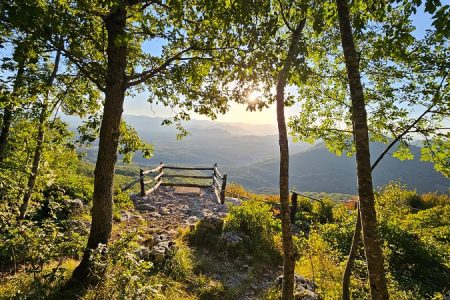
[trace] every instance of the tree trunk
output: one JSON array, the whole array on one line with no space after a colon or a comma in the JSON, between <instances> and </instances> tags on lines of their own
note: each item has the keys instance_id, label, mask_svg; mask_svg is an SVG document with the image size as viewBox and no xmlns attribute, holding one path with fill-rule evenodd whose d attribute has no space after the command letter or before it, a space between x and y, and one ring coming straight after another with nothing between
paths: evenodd
<instances>
[{"instance_id":1,"label":"tree trunk","mask_svg":"<svg viewBox=\"0 0 450 300\"><path fill-rule=\"evenodd\" d=\"M87 247L84 253L82 260L79 265L74 271L72 278L77 281L90 284L91 278L88 278L89 272L89 258L92 250L97 248L99 244L107 244L111 234L112 226L112 201L114 170L117 159L117 153L120 131L120 126L126 87L126 69L127 49L124 38L126 25L126 6L117 6L112 8L109 15L105 19L106 30L108 31L107 66L104 110L100 133L98 154L95 171L93 203L92 212L92 222Z\"/></svg>"},{"instance_id":2,"label":"tree trunk","mask_svg":"<svg viewBox=\"0 0 450 300\"><path fill-rule=\"evenodd\" d=\"M294 280L295 258L290 220L289 195L289 155L287 131L284 110L284 92L289 70L298 54L298 46L302 31L305 25L305 20L302 20L293 33L290 44L288 53L283 67L278 76L276 95L278 132L279 132L280 164L279 184L282 228L283 251L284 256L282 290L282 300L294 299Z\"/></svg>"},{"instance_id":3,"label":"tree trunk","mask_svg":"<svg viewBox=\"0 0 450 300\"><path fill-rule=\"evenodd\" d=\"M2 124L0 135L0 163L3 162L6 156L7 152L8 141L10 132L10 128L12 123L13 118L13 114L14 104L8 104L4 109ZM22 84L24 71L24 62L25 61L21 60L18 65L18 69L13 88L13 97L15 96Z\"/></svg>"},{"instance_id":4,"label":"tree trunk","mask_svg":"<svg viewBox=\"0 0 450 300\"><path fill-rule=\"evenodd\" d=\"M23 199L22 204L19 210L19 219L24 219L28 206L29 201L31 197L36 181L43 149L43 147L45 136L45 124L47 120L48 111L47 113L50 90L57 75L61 55L61 51L58 50L56 54L53 69L50 75L46 84L47 89L46 93L46 97L42 106L41 111L39 118L38 133L37 138L37 142L34 154L32 168L28 180L27 189L24 195Z\"/></svg>"},{"instance_id":5,"label":"tree trunk","mask_svg":"<svg viewBox=\"0 0 450 300\"><path fill-rule=\"evenodd\" d=\"M43 147L45 132L45 123L47 119L46 116L47 110L47 106L48 105L44 104L41 111L39 119L38 132L36 146L33 159L32 168L28 180L27 189L24 195L19 211L19 219L24 219L28 206L28 204L32 194L36 180L40 162Z\"/></svg>"},{"instance_id":6,"label":"tree trunk","mask_svg":"<svg viewBox=\"0 0 450 300\"><path fill-rule=\"evenodd\" d=\"M371 170L369 144L367 117L365 106L363 90L360 77L358 55L354 43L347 0L336 0L341 36L342 44L349 83L352 105L352 115L354 131L354 137L356 149L356 157L359 201L364 245L368 268L369 279L372 299L389 299L384 271L384 262L378 234Z\"/></svg>"},{"instance_id":7,"label":"tree trunk","mask_svg":"<svg viewBox=\"0 0 450 300\"><path fill-rule=\"evenodd\" d=\"M361 217L360 212L359 205L358 203L357 214L357 218L355 224L355 228L354 232L351 246L350 251L344 272L343 276L342 285L343 283L342 298L344 300L350 300L350 279L354 261L356 257L358 247L361 242Z\"/></svg>"}]
</instances>

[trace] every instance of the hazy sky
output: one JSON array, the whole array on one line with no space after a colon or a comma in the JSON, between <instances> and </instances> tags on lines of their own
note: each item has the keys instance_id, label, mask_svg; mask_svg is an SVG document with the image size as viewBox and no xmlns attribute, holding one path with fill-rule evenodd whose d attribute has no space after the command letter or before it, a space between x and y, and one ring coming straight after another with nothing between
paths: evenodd
<instances>
[{"instance_id":1,"label":"hazy sky","mask_svg":"<svg viewBox=\"0 0 450 300\"><path fill-rule=\"evenodd\" d=\"M275 105L272 105L263 111L253 112L246 111L246 105L232 103L229 112L225 115L220 115L217 121L224 122L241 122L257 124L263 124L276 123L276 118ZM150 105L146 100L147 96L146 93L142 93L133 98L126 98L124 109L125 114L164 117L172 116L171 110L166 108L161 105ZM430 28L431 24L431 20L429 15L418 9L418 13L414 16L413 23L416 28L415 35L419 37L424 36L426 28ZM143 46L146 48L153 54L159 54L161 51L162 42L154 41ZM294 106L286 109L286 116L294 115L299 113L299 107ZM191 118L200 119L206 119L205 117L193 113ZM445 0L443 4L446 2L450 2L450 0Z\"/></svg>"}]
</instances>

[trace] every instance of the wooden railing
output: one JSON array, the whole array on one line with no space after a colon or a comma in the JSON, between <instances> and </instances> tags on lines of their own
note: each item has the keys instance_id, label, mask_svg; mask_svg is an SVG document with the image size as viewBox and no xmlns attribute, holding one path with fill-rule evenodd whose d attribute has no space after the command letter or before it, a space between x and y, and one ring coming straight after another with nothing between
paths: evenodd
<instances>
[{"instance_id":1,"label":"wooden railing","mask_svg":"<svg viewBox=\"0 0 450 300\"><path fill-rule=\"evenodd\" d=\"M144 196L153 192L159 188L159 186L176 186L189 187L208 188L212 188L218 201L223 204L225 200L225 192L227 181L227 174L221 175L216 164L211 167L188 167L168 166L162 163L154 169L148 170L140 169L139 177L134 180L122 188L122 192L130 188L139 182L140 184L140 195ZM188 182L163 182L163 178L172 179L176 178L199 179L210 179L212 184L200 184ZM213 172L211 176L203 175L169 174L165 174L164 170L183 171L189 170L194 171L211 171ZM157 173L157 175L146 181L144 176ZM149 189L145 191L145 186L151 183L156 183Z\"/></svg>"}]
</instances>

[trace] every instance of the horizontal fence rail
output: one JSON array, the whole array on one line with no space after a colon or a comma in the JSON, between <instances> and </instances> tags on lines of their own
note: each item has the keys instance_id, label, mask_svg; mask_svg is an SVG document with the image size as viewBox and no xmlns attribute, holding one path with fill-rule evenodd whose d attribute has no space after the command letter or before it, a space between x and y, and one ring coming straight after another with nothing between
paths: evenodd
<instances>
[{"instance_id":1,"label":"horizontal fence rail","mask_svg":"<svg viewBox=\"0 0 450 300\"><path fill-rule=\"evenodd\" d=\"M140 170L139 177L134 180L120 190L125 191L129 189L139 182L140 184L140 195L144 196L157 190L159 186L174 186L189 187L208 188L212 188L217 199L217 201L223 204L225 200L225 192L227 181L227 175L220 173L216 163L211 167L189 167L169 166L162 163L151 170ZM191 179L211 179L211 184L200 184L189 182L164 182L163 178L170 179L178 178ZM213 171L212 175L199 175L173 174L166 174L163 170L184 171ZM145 176L151 174L158 174L149 180L145 181ZM153 187L145 191L145 186L151 183L155 183Z\"/></svg>"}]
</instances>

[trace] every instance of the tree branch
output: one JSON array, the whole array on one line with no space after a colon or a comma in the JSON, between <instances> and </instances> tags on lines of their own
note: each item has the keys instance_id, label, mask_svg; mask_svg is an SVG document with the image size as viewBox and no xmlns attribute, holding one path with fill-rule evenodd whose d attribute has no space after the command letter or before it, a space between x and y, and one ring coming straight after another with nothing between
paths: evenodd
<instances>
[{"instance_id":1,"label":"tree branch","mask_svg":"<svg viewBox=\"0 0 450 300\"><path fill-rule=\"evenodd\" d=\"M442 79L431 104L416 120L412 123L399 135L392 141L380 155L371 167L372 172L375 168L383 158L394 145L398 142L408 133L409 133L412 128L427 114L431 111L436 104L439 97L440 91L446 78L448 74L449 73L445 73Z\"/></svg>"},{"instance_id":2,"label":"tree branch","mask_svg":"<svg viewBox=\"0 0 450 300\"><path fill-rule=\"evenodd\" d=\"M158 67L151 70L142 72L142 73L129 76L128 75L128 80L127 87L129 87L137 85L142 83L146 81L169 66L173 61L175 61L179 59L181 55L188 52L194 48L194 46L189 46L189 47L185 49L180 51L171 57L167 59L159 66ZM131 81L133 79L137 79L133 81Z\"/></svg>"}]
</instances>

